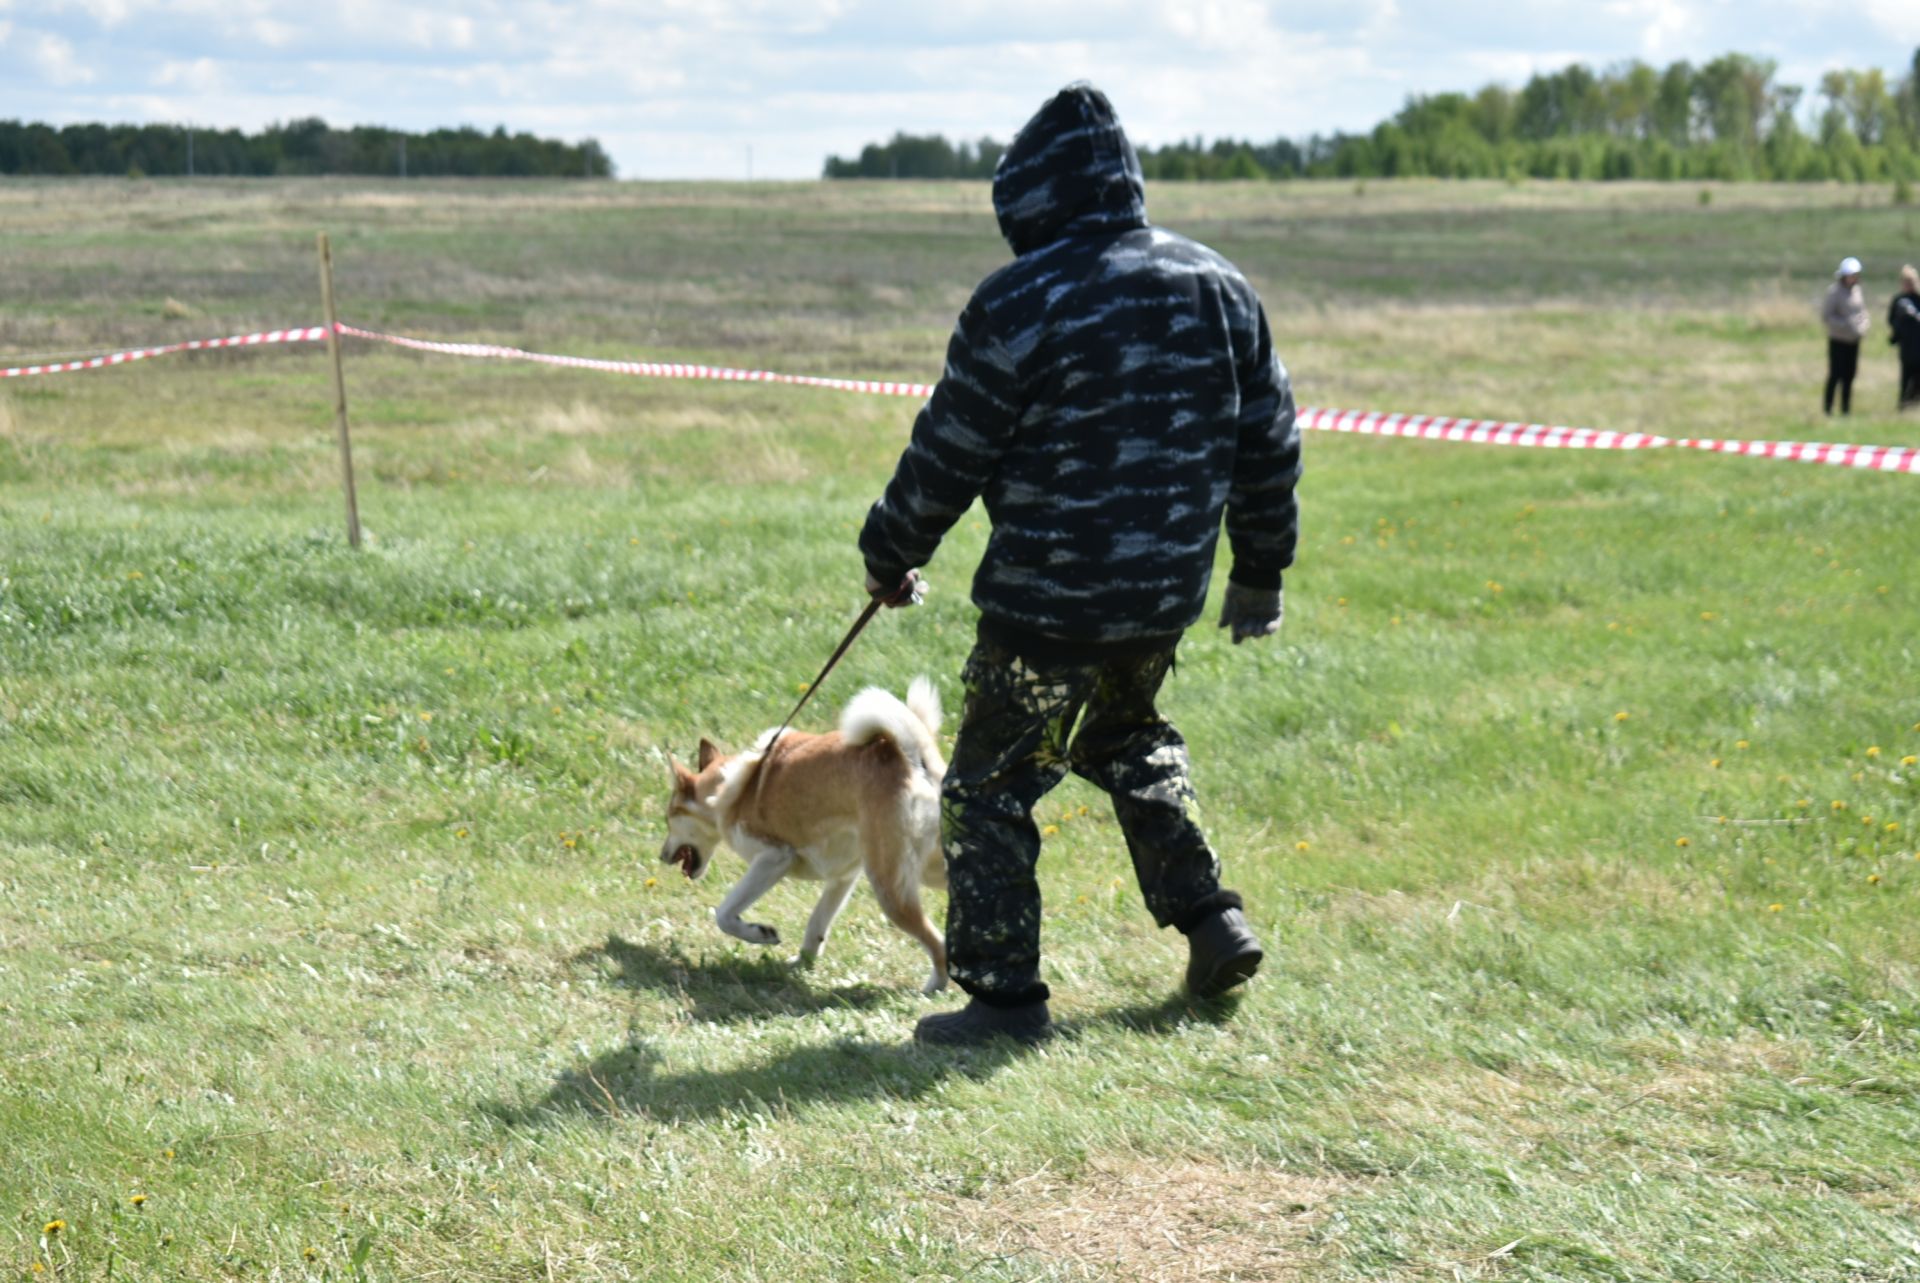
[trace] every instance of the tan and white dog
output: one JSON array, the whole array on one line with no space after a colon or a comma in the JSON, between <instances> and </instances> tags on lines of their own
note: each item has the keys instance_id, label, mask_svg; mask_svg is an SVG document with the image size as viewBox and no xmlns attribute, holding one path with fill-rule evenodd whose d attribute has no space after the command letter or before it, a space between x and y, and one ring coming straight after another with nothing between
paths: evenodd
<instances>
[{"instance_id":1,"label":"tan and white dog","mask_svg":"<svg viewBox=\"0 0 1920 1283\"><path fill-rule=\"evenodd\" d=\"M748 861L748 868L714 912L722 931L751 943L773 945L780 939L773 927L743 920L741 915L779 881L788 876L825 883L799 948L802 962L813 960L863 871L889 921L921 943L932 960L932 972L922 992L935 993L948 982L944 940L921 906L921 887L946 888L945 868L939 840L939 796L946 765L936 739L942 716L937 691L924 676L912 682L905 703L884 690L868 687L847 703L837 732L812 734L789 730L766 753L770 730L748 752L728 757L703 738L695 772L670 759L674 780L661 861L678 865L690 880L703 877L719 844L729 845Z\"/></svg>"}]
</instances>

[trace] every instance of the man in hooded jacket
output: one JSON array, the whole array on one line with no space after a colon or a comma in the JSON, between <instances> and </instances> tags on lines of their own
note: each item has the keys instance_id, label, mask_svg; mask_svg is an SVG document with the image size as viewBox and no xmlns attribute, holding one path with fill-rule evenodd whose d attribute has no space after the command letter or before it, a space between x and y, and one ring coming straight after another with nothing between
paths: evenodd
<instances>
[{"instance_id":1,"label":"man in hooded jacket","mask_svg":"<svg viewBox=\"0 0 1920 1283\"><path fill-rule=\"evenodd\" d=\"M1039 834L1031 810L1070 769L1109 792L1148 910L1189 937L1188 990L1212 998L1250 977L1263 959L1238 895L1221 887L1219 862L1200 830L1184 740L1154 706L1182 633L1203 611L1223 516L1233 559L1219 622L1237 642L1278 632L1283 614L1282 573L1294 558L1300 442L1290 385L1254 289L1230 263L1207 247L1147 223L1140 163L1107 98L1089 85L1073 84L1045 103L1002 156L993 183L994 210L1016 260L985 279L959 317L944 371L859 539L871 592L893 595L977 497L993 527L971 591L982 616L967 667L961 723L942 793L942 839L949 880L949 974L972 998L963 1010L924 1017L914 1035L924 1043L971 1043L1002 1035L1033 1042L1049 1032L1048 989L1040 978Z\"/></svg>"}]
</instances>

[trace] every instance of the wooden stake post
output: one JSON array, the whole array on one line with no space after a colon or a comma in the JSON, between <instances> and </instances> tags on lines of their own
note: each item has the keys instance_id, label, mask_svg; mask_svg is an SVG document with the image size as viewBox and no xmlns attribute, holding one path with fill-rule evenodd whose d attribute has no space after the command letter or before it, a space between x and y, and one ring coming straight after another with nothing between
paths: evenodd
<instances>
[{"instance_id":1,"label":"wooden stake post","mask_svg":"<svg viewBox=\"0 0 1920 1283\"><path fill-rule=\"evenodd\" d=\"M359 523L340 343L332 280L332 268L329 240L326 232L319 232L317 237L324 315L327 328L327 342L332 364L335 393L335 417L343 471L349 544L357 550L361 545L361 529Z\"/></svg>"}]
</instances>

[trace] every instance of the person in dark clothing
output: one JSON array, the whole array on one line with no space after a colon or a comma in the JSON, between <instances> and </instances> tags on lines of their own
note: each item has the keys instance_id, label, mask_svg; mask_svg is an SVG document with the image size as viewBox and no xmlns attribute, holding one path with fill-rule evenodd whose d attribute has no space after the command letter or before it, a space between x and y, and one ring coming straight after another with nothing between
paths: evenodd
<instances>
[{"instance_id":1,"label":"person in dark clothing","mask_svg":"<svg viewBox=\"0 0 1920 1283\"><path fill-rule=\"evenodd\" d=\"M1891 300L1888 318L1890 330L1889 343L1897 345L1900 363L1900 386L1897 405L1901 411L1920 406L1920 272L1910 264L1901 269L1901 292Z\"/></svg>"},{"instance_id":2,"label":"person in dark clothing","mask_svg":"<svg viewBox=\"0 0 1920 1283\"><path fill-rule=\"evenodd\" d=\"M1148 909L1189 938L1188 989L1212 997L1251 977L1264 955L1199 826L1184 740L1154 706L1182 633L1203 611L1223 516L1233 559L1220 619L1236 643L1278 632L1283 616L1283 572L1294 559L1301 449L1291 389L1254 289L1226 259L1202 245L1147 222L1140 162L1105 95L1076 83L1046 102L1001 157L993 184L994 210L1016 259L986 279L960 314L943 373L859 539L871 593L888 593L932 557L944 534L981 497L993 528L971 588L981 619L965 672L961 723L942 793L942 840L950 884L947 939L952 979L971 996L964 1010L924 1017L914 1035L924 1043L969 1043L1000 1035L1032 1041L1049 1031L1048 988L1040 978L1037 802L1071 770L1109 792Z\"/></svg>"}]
</instances>

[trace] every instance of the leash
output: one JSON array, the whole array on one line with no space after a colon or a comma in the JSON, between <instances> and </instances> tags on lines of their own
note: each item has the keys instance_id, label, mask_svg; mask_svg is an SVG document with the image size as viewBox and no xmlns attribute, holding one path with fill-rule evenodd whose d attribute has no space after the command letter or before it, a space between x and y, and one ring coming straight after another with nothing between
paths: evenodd
<instances>
[{"instance_id":1,"label":"leash","mask_svg":"<svg viewBox=\"0 0 1920 1283\"><path fill-rule=\"evenodd\" d=\"M917 571L911 571L892 594L874 594L843 639L783 722L767 742L760 759L762 766L769 760L778 741L877 612L883 607L911 599L917 600L916 591L920 585Z\"/></svg>"}]
</instances>

